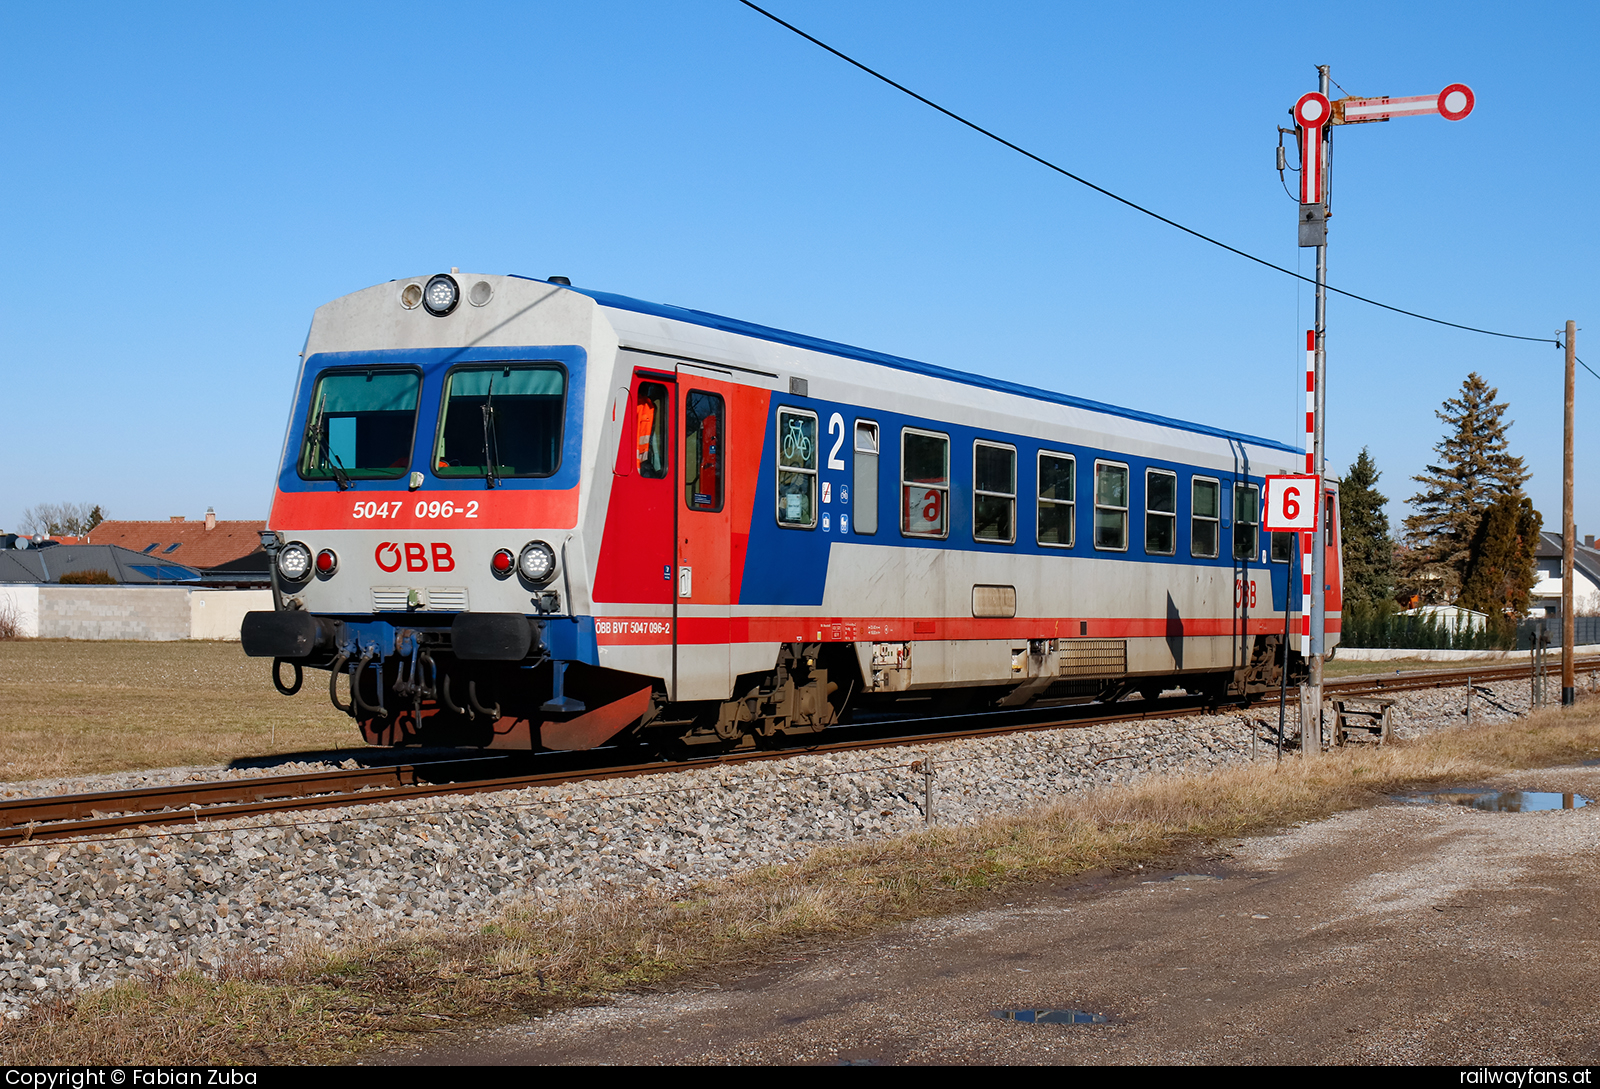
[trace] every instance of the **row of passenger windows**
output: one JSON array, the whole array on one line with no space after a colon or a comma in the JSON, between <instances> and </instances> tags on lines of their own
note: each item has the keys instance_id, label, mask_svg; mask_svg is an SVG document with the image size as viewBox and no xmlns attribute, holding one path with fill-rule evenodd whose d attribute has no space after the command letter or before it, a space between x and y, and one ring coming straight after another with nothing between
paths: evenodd
<instances>
[{"instance_id":1,"label":"row of passenger windows","mask_svg":"<svg viewBox=\"0 0 1600 1089\"><path fill-rule=\"evenodd\" d=\"M950 442L948 435L914 428L901 429L899 528L903 536L945 539L949 536ZM819 452L817 415L802 410L782 409L778 412L777 521L785 527L808 528L815 526ZM1017 541L1019 489L1017 448L979 439L973 443L972 530L974 540L1010 545ZM1036 462L1035 535L1040 546L1067 549L1077 546L1078 458L1066 452L1039 451ZM1127 551L1130 538L1130 467L1125 463L1096 458L1091 469L1092 543L1095 550ZM1174 471L1150 468L1144 472L1144 552L1154 555L1177 555L1181 541L1178 513L1179 476ZM880 435L877 423L858 419L854 425L853 533L872 536L878 532ZM1225 484L1215 478L1191 475L1187 555L1196 558L1217 558L1221 555ZM1232 558L1256 559L1259 549L1260 493L1257 484L1231 484ZM1272 560L1287 561L1292 547L1292 534L1272 534Z\"/></svg>"}]
</instances>

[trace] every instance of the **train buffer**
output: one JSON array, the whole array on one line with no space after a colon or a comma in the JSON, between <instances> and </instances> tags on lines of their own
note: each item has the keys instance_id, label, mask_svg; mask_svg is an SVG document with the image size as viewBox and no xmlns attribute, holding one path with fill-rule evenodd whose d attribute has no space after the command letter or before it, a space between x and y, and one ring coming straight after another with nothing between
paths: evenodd
<instances>
[{"instance_id":1,"label":"train buffer","mask_svg":"<svg viewBox=\"0 0 1600 1089\"><path fill-rule=\"evenodd\" d=\"M1362 698L1333 701L1335 710L1334 744L1341 747L1348 742L1351 736L1358 730L1381 745L1389 738L1391 722L1391 710L1396 701L1391 699Z\"/></svg>"}]
</instances>

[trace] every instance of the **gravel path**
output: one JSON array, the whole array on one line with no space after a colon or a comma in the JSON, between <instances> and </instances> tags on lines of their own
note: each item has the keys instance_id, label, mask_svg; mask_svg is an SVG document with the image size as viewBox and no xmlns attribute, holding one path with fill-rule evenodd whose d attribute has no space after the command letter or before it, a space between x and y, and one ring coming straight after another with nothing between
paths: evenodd
<instances>
[{"instance_id":1,"label":"gravel path","mask_svg":"<svg viewBox=\"0 0 1600 1089\"><path fill-rule=\"evenodd\" d=\"M845 754L812 755L648 777L342 809L325 818L308 812L210 825L206 830L0 850L0 1012L15 1019L33 1002L138 974L193 965L213 968L242 955L274 955L301 943L443 922L468 923L492 914L512 899L582 892L623 893L685 886L700 880L796 859L824 844L899 834L925 826L923 759L933 759L937 821L967 823L1168 771L1202 771L1252 759L1252 733L1259 735L1256 758L1270 758L1276 710L1039 732ZM5 785L12 796L117 789L230 774L226 769L179 769ZM1400 737L1463 723L1461 688L1399 694L1393 718ZM1503 710L1476 701L1478 721L1509 718L1527 711L1526 684L1492 685ZM271 768L274 775L330 765Z\"/></svg>"}]
</instances>

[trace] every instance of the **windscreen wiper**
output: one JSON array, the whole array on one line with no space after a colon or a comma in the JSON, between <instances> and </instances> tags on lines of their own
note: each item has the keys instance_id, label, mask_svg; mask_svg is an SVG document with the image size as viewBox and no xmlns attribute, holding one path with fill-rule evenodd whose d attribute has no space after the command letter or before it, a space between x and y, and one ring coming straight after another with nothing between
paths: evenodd
<instances>
[{"instance_id":1,"label":"windscreen wiper","mask_svg":"<svg viewBox=\"0 0 1600 1089\"><path fill-rule=\"evenodd\" d=\"M495 470L495 465L497 458L497 443L493 420L492 397L493 379L491 374L485 403L481 408L483 412L485 477L487 488L492 489L496 487L498 482Z\"/></svg>"},{"instance_id":2,"label":"windscreen wiper","mask_svg":"<svg viewBox=\"0 0 1600 1089\"><path fill-rule=\"evenodd\" d=\"M319 428L319 444L323 457L323 462L332 472L339 490L343 491L352 488L352 482L338 455L332 451L329 439L329 421L327 416L322 416Z\"/></svg>"}]
</instances>

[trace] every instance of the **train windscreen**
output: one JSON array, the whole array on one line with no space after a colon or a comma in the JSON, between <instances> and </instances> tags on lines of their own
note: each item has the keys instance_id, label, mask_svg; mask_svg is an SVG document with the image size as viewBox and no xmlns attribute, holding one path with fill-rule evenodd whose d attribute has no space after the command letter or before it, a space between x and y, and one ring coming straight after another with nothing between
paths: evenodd
<instances>
[{"instance_id":1,"label":"train windscreen","mask_svg":"<svg viewBox=\"0 0 1600 1089\"><path fill-rule=\"evenodd\" d=\"M420 374L413 370L364 369L326 372L319 377L313 395L299 465L301 477L318 480L340 480L342 488L350 479L377 479L401 477L409 468L418 404Z\"/></svg>"},{"instance_id":2,"label":"train windscreen","mask_svg":"<svg viewBox=\"0 0 1600 1089\"><path fill-rule=\"evenodd\" d=\"M532 477L553 475L560 466L567 375L559 366L547 364L461 368L451 373L447 381L444 406L433 460L434 472L440 477L485 477L486 467L492 465L494 477Z\"/></svg>"}]
</instances>

